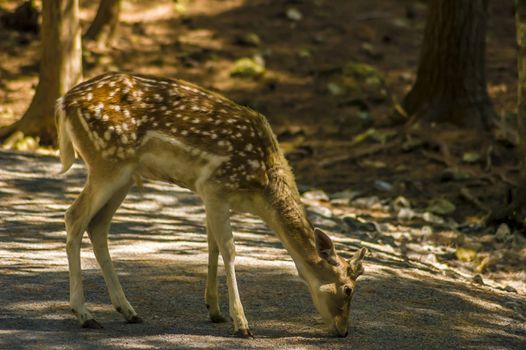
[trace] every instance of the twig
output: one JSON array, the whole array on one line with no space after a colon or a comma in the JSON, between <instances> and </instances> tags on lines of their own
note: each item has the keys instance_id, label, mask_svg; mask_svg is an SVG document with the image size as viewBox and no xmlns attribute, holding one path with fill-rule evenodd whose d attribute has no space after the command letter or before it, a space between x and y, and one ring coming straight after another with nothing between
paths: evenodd
<instances>
[{"instance_id":1,"label":"twig","mask_svg":"<svg viewBox=\"0 0 526 350\"><path fill-rule=\"evenodd\" d=\"M358 149L353 152L349 154L339 155L324 160L319 163L321 167L327 167L335 163L357 159L374 154L386 149L392 148L397 142L388 142L384 144L375 144L365 148Z\"/></svg>"}]
</instances>

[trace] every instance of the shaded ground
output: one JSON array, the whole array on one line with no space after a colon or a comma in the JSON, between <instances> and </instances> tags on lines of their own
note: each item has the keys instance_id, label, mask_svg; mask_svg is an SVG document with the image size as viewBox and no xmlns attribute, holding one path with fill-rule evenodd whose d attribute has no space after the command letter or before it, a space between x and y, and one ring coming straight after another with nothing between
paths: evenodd
<instances>
[{"instance_id":1,"label":"shaded ground","mask_svg":"<svg viewBox=\"0 0 526 350\"><path fill-rule=\"evenodd\" d=\"M479 201L495 207L504 204L505 187L517 177L517 159L509 142L497 142L491 136L475 131L430 130L418 131L411 136L391 118L394 101L402 99L414 80L426 13L425 3L415 0L389 1L377 0L359 1L337 0L282 1L262 0L157 0L153 2L124 0L119 39L110 50L102 50L88 45L84 53L84 70L86 79L112 69L183 78L220 92L240 103L251 106L268 117L291 161L302 184L328 191L365 189L370 193L392 198L402 194L422 206L439 195L457 204L455 218L461 222L477 221L482 211L458 193L467 187ZM3 28L0 36L0 124L6 124L21 116L29 104L37 80L39 37ZM513 120L516 102L516 77L513 0L490 1L487 60L488 88L501 119ZM350 63L367 63L378 71L381 85L369 90L367 80L350 83L341 77L342 70ZM255 79L230 76L237 59L255 57L265 62L266 74ZM81 24L85 29L92 19L98 2L85 0L81 2ZM470 176L444 183L442 174L445 169L459 166L468 168ZM394 186L392 191L384 193L375 189L373 180L385 180ZM353 138L372 128L377 132L358 144ZM476 152L479 159L467 164L461 162L465 152ZM4 1L0 12L12 10L18 1ZM442 146L445 141L449 157L444 157ZM290 15L291 8L300 14L302 19ZM412 139L410 148L404 146L408 138Z\"/></svg>"},{"instance_id":2,"label":"shaded ground","mask_svg":"<svg viewBox=\"0 0 526 350\"><path fill-rule=\"evenodd\" d=\"M346 339L329 338L311 303L307 290L297 277L291 260L273 235L254 216L236 215L234 222L239 256L237 260L240 289L246 312L257 338L253 340L232 339L230 324L213 324L208 322L203 297L206 268L206 237L202 226L204 211L194 194L175 187L148 183L142 193L133 190L117 214L112 229L111 250L129 299L146 323L131 325L125 324L109 303L103 280L87 240L83 247L84 280L89 304L105 328L99 331L81 330L67 306L67 264L64 247L63 212L81 189L83 181L83 167L76 165L67 178L53 176L60 169L56 158L0 151L0 242L0 348L11 349L34 348L74 349L83 348L209 348L267 348L396 349L438 349L451 348L520 349L526 341L526 300L524 296L470 283L447 270L441 271L411 260L405 260L360 234L344 234L336 217L317 221L323 225L334 228L333 237L343 255L349 254L361 245L369 246L371 251L353 303L350 336ZM227 310L225 285L223 280L221 286L223 310Z\"/></svg>"}]
</instances>

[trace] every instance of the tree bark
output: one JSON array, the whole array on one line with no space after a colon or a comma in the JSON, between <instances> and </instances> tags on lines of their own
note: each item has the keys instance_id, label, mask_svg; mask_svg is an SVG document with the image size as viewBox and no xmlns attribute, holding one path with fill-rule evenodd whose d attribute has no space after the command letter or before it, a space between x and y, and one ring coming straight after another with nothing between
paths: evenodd
<instances>
[{"instance_id":1,"label":"tree bark","mask_svg":"<svg viewBox=\"0 0 526 350\"><path fill-rule=\"evenodd\" d=\"M42 144L55 144L56 134L54 119L54 108L56 100L82 79L81 32L78 17L78 0L44 0L42 10L43 21L41 31L41 56L39 82L33 99L28 109L20 120L0 131L0 139L4 139L17 130L22 131L24 135L39 136Z\"/></svg>"},{"instance_id":2,"label":"tree bark","mask_svg":"<svg viewBox=\"0 0 526 350\"><path fill-rule=\"evenodd\" d=\"M517 47L517 69L518 73L517 86L517 123L519 138L518 150L517 151L520 161L520 180L517 188L508 188L509 203L495 212L494 219L499 220L507 219L518 223L525 224L526 214L526 0L516 0L516 14L515 18Z\"/></svg>"},{"instance_id":3,"label":"tree bark","mask_svg":"<svg viewBox=\"0 0 526 350\"><path fill-rule=\"evenodd\" d=\"M486 89L485 61L485 42L488 0L430 0L429 5L429 12L424 35L417 76L417 80L403 102L403 106L408 115L429 123L441 123L446 122L465 127L489 126L495 114L494 109Z\"/></svg>"},{"instance_id":4,"label":"tree bark","mask_svg":"<svg viewBox=\"0 0 526 350\"><path fill-rule=\"evenodd\" d=\"M96 14L95 18L86 32L85 37L86 40L94 41L98 44L102 46L110 45L114 37L118 27L121 4L121 0L101 0Z\"/></svg>"}]
</instances>

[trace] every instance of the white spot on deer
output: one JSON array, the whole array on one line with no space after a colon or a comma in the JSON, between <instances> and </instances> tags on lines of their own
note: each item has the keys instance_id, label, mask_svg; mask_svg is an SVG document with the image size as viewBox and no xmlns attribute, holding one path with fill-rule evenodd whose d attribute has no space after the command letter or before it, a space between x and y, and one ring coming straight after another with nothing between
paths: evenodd
<instances>
[{"instance_id":1,"label":"white spot on deer","mask_svg":"<svg viewBox=\"0 0 526 350\"><path fill-rule=\"evenodd\" d=\"M182 130L181 133L181 135L185 136L188 135L188 131L186 130Z\"/></svg>"},{"instance_id":2,"label":"white spot on deer","mask_svg":"<svg viewBox=\"0 0 526 350\"><path fill-rule=\"evenodd\" d=\"M87 101L91 101L93 97L93 95L90 91L88 94L87 92L86 99Z\"/></svg>"},{"instance_id":3,"label":"white spot on deer","mask_svg":"<svg viewBox=\"0 0 526 350\"><path fill-rule=\"evenodd\" d=\"M146 123L148 121L148 117L147 115L143 115L141 119L141 120L142 123Z\"/></svg>"},{"instance_id":4,"label":"white spot on deer","mask_svg":"<svg viewBox=\"0 0 526 350\"><path fill-rule=\"evenodd\" d=\"M118 158L123 159L125 159L125 153L124 149L119 147L117 150L116 154Z\"/></svg>"},{"instance_id":5,"label":"white spot on deer","mask_svg":"<svg viewBox=\"0 0 526 350\"><path fill-rule=\"evenodd\" d=\"M212 138L210 139L217 139L218 137L218 135L214 133L211 133L210 137Z\"/></svg>"},{"instance_id":6,"label":"white spot on deer","mask_svg":"<svg viewBox=\"0 0 526 350\"><path fill-rule=\"evenodd\" d=\"M111 81L111 83L110 81L108 85L111 87L115 87L116 86L116 82L115 81Z\"/></svg>"},{"instance_id":7,"label":"white spot on deer","mask_svg":"<svg viewBox=\"0 0 526 350\"><path fill-rule=\"evenodd\" d=\"M128 142L129 141L127 136L125 135L127 134L123 134L121 137L121 141L123 144L127 144Z\"/></svg>"},{"instance_id":8,"label":"white spot on deer","mask_svg":"<svg viewBox=\"0 0 526 350\"><path fill-rule=\"evenodd\" d=\"M201 123L200 122L200 120L198 118L194 118L192 122L195 124Z\"/></svg>"},{"instance_id":9,"label":"white spot on deer","mask_svg":"<svg viewBox=\"0 0 526 350\"><path fill-rule=\"evenodd\" d=\"M130 114L129 110L125 109L124 108L123 113L126 118L130 118Z\"/></svg>"},{"instance_id":10,"label":"white spot on deer","mask_svg":"<svg viewBox=\"0 0 526 350\"><path fill-rule=\"evenodd\" d=\"M259 161L255 160L247 160L247 162L250 166L251 168L255 169L259 169L261 165Z\"/></svg>"},{"instance_id":11,"label":"white spot on deer","mask_svg":"<svg viewBox=\"0 0 526 350\"><path fill-rule=\"evenodd\" d=\"M200 109L200 107L198 106L192 106L191 110L192 109L194 111L199 111Z\"/></svg>"},{"instance_id":12,"label":"white spot on deer","mask_svg":"<svg viewBox=\"0 0 526 350\"><path fill-rule=\"evenodd\" d=\"M172 133L176 133L177 132L177 128L172 128L171 131Z\"/></svg>"},{"instance_id":13,"label":"white spot on deer","mask_svg":"<svg viewBox=\"0 0 526 350\"><path fill-rule=\"evenodd\" d=\"M106 122L109 121L109 116L106 114L105 113L102 117L102 121Z\"/></svg>"},{"instance_id":14,"label":"white spot on deer","mask_svg":"<svg viewBox=\"0 0 526 350\"><path fill-rule=\"evenodd\" d=\"M253 147L254 146L250 143L249 143L245 146L245 150L250 152L251 150L252 152Z\"/></svg>"},{"instance_id":15,"label":"white spot on deer","mask_svg":"<svg viewBox=\"0 0 526 350\"><path fill-rule=\"evenodd\" d=\"M115 125L115 130L118 135L121 135L122 134L122 130L121 126L117 125L116 127Z\"/></svg>"},{"instance_id":16,"label":"white spot on deer","mask_svg":"<svg viewBox=\"0 0 526 350\"><path fill-rule=\"evenodd\" d=\"M163 106L160 107L161 112L162 111L166 111L167 109L167 107L163 105Z\"/></svg>"},{"instance_id":17,"label":"white spot on deer","mask_svg":"<svg viewBox=\"0 0 526 350\"><path fill-rule=\"evenodd\" d=\"M111 139L111 132L108 130L107 129L104 133L104 138L107 142L108 141Z\"/></svg>"}]
</instances>

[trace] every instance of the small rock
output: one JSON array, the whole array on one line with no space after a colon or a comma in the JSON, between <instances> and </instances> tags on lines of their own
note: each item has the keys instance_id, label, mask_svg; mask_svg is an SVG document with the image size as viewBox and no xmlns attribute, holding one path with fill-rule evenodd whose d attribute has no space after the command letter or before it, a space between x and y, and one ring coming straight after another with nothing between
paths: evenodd
<instances>
[{"instance_id":1,"label":"small rock","mask_svg":"<svg viewBox=\"0 0 526 350\"><path fill-rule=\"evenodd\" d=\"M333 215L332 211L328 208L320 206L309 206L309 211L320 216L327 218L331 218Z\"/></svg>"},{"instance_id":2,"label":"small rock","mask_svg":"<svg viewBox=\"0 0 526 350\"><path fill-rule=\"evenodd\" d=\"M293 21L298 21L302 20L303 16L302 13L297 9L292 7L287 9L286 14L287 18Z\"/></svg>"},{"instance_id":3,"label":"small rock","mask_svg":"<svg viewBox=\"0 0 526 350\"><path fill-rule=\"evenodd\" d=\"M411 207L411 203L410 202L406 197L402 196L398 196L393 202L393 206L396 208L409 208Z\"/></svg>"},{"instance_id":4,"label":"small rock","mask_svg":"<svg viewBox=\"0 0 526 350\"><path fill-rule=\"evenodd\" d=\"M473 276L473 282L480 285L484 285L484 282L482 276L479 274L475 274L477 275Z\"/></svg>"},{"instance_id":5,"label":"small rock","mask_svg":"<svg viewBox=\"0 0 526 350\"><path fill-rule=\"evenodd\" d=\"M357 208L362 209L380 209L382 208L382 204L380 200L377 196L373 196L371 197L364 197L353 200L351 204Z\"/></svg>"},{"instance_id":6,"label":"small rock","mask_svg":"<svg viewBox=\"0 0 526 350\"><path fill-rule=\"evenodd\" d=\"M350 203L350 199L346 198L335 198L330 200L330 203L335 206L348 206Z\"/></svg>"},{"instance_id":7,"label":"small rock","mask_svg":"<svg viewBox=\"0 0 526 350\"><path fill-rule=\"evenodd\" d=\"M509 292L517 293L517 290L514 288L508 285L504 287L503 290Z\"/></svg>"},{"instance_id":8,"label":"small rock","mask_svg":"<svg viewBox=\"0 0 526 350\"><path fill-rule=\"evenodd\" d=\"M378 190L384 192L389 192L393 190L393 185L385 181L379 180L375 180L374 183L374 187Z\"/></svg>"},{"instance_id":9,"label":"small rock","mask_svg":"<svg viewBox=\"0 0 526 350\"><path fill-rule=\"evenodd\" d=\"M423 255L420 259L420 261L433 265L436 265L438 262L437 257L434 255L436 254L425 254L427 255Z\"/></svg>"},{"instance_id":10,"label":"small rock","mask_svg":"<svg viewBox=\"0 0 526 350\"><path fill-rule=\"evenodd\" d=\"M327 202L329 201L329 197L324 191L320 190L312 190L304 193L303 193L302 197L305 199L310 200L315 200Z\"/></svg>"},{"instance_id":11,"label":"small rock","mask_svg":"<svg viewBox=\"0 0 526 350\"><path fill-rule=\"evenodd\" d=\"M426 213L422 214L422 219L427 222L435 224L442 224L446 221L441 217L428 212L424 212Z\"/></svg>"},{"instance_id":12,"label":"small rock","mask_svg":"<svg viewBox=\"0 0 526 350\"><path fill-rule=\"evenodd\" d=\"M431 200L427 209L427 211L428 211L435 214L443 215L447 215L453 213L456 209L455 205L451 202L448 200L444 198L438 198Z\"/></svg>"},{"instance_id":13,"label":"small rock","mask_svg":"<svg viewBox=\"0 0 526 350\"><path fill-rule=\"evenodd\" d=\"M397 213L397 219L398 219L402 221L407 220L411 220L419 215L413 210L409 208L400 208Z\"/></svg>"},{"instance_id":14,"label":"small rock","mask_svg":"<svg viewBox=\"0 0 526 350\"><path fill-rule=\"evenodd\" d=\"M502 223L498 228L495 234L495 240L498 242L503 242L507 240L511 233L510 229L508 225L504 223Z\"/></svg>"}]
</instances>

